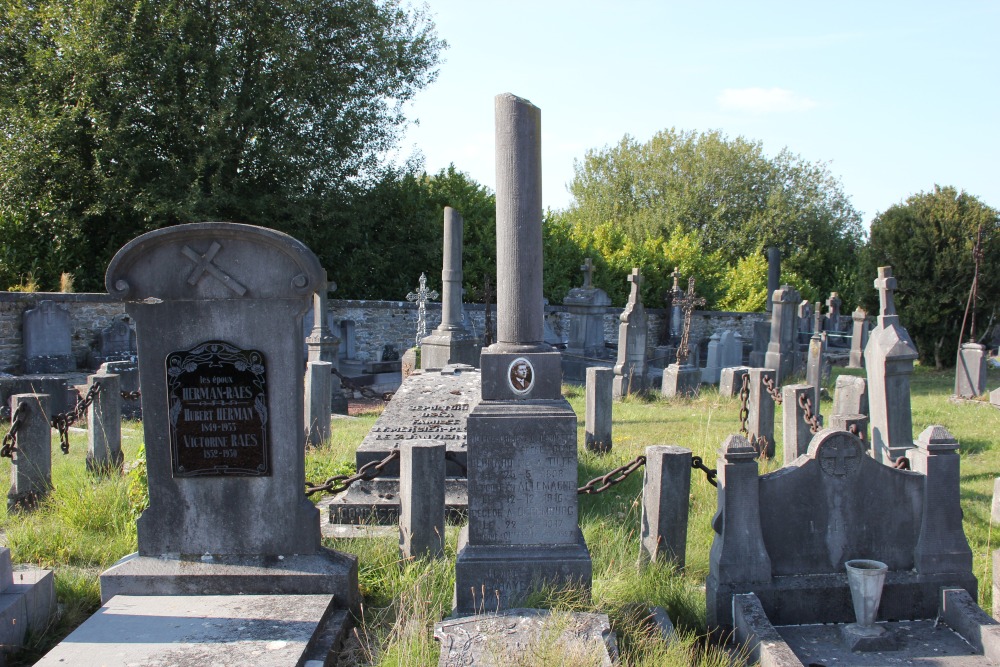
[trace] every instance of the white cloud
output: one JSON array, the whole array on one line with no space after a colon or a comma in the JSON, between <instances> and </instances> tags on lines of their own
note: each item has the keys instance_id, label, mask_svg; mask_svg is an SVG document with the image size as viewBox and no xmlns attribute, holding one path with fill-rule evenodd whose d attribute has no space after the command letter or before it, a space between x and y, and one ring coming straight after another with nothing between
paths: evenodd
<instances>
[{"instance_id":1,"label":"white cloud","mask_svg":"<svg viewBox=\"0 0 1000 667\"><path fill-rule=\"evenodd\" d=\"M744 111L754 113L773 113L806 111L817 106L817 102L811 99L781 88L743 88L741 89L726 89L716 98L719 104L724 110Z\"/></svg>"}]
</instances>

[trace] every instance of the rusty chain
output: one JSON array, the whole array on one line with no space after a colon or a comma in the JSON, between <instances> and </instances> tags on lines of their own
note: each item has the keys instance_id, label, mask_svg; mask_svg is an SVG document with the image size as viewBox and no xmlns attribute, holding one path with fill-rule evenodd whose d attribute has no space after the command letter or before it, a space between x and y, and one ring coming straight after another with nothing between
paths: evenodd
<instances>
[{"instance_id":1,"label":"rusty chain","mask_svg":"<svg viewBox=\"0 0 1000 667\"><path fill-rule=\"evenodd\" d=\"M60 447L64 455L69 453L69 428L86 414L86 411L93 402L95 398L101 389L100 381L95 381L90 387L85 397L80 398L78 392L78 400L75 408L71 411L54 415L51 420L51 426L58 430L60 439Z\"/></svg>"},{"instance_id":2,"label":"rusty chain","mask_svg":"<svg viewBox=\"0 0 1000 667\"><path fill-rule=\"evenodd\" d=\"M589 481L583 486L577 489L577 494L598 494L623 481L632 473L647 463L645 455L639 455L633 461L614 469L604 475L595 478Z\"/></svg>"},{"instance_id":3,"label":"rusty chain","mask_svg":"<svg viewBox=\"0 0 1000 667\"><path fill-rule=\"evenodd\" d=\"M749 415L748 401L750 392L749 387L750 378L748 373L744 373L742 377L742 386L740 392L741 407L740 412L740 433L746 435L748 434L747 422Z\"/></svg>"},{"instance_id":4,"label":"rusty chain","mask_svg":"<svg viewBox=\"0 0 1000 667\"><path fill-rule=\"evenodd\" d=\"M901 470L910 470L910 464L909 459L904 456L899 456L893 463L892 467Z\"/></svg>"},{"instance_id":5,"label":"rusty chain","mask_svg":"<svg viewBox=\"0 0 1000 667\"><path fill-rule=\"evenodd\" d=\"M865 436L864 432L859 429L857 423L853 423L849 425L848 430L851 433L856 436L864 442L865 440Z\"/></svg>"},{"instance_id":6,"label":"rusty chain","mask_svg":"<svg viewBox=\"0 0 1000 667\"><path fill-rule=\"evenodd\" d=\"M803 419L810 427L810 432L814 434L820 431L822 427L816 415L812 414L812 400L805 394L800 394L798 400L799 407L803 409Z\"/></svg>"},{"instance_id":7,"label":"rusty chain","mask_svg":"<svg viewBox=\"0 0 1000 667\"><path fill-rule=\"evenodd\" d=\"M762 383L764 384L765 388L777 405L781 405L783 403L783 399L780 388L776 388L773 378L766 376L762 377Z\"/></svg>"},{"instance_id":8,"label":"rusty chain","mask_svg":"<svg viewBox=\"0 0 1000 667\"><path fill-rule=\"evenodd\" d=\"M379 461L372 461L362 466L352 475L336 475L329 478L321 485L315 485L307 480L305 493L307 496L318 492L339 493L350 487L354 482L362 480L367 481L374 478L390 463L400 457L400 449L394 449L385 458Z\"/></svg>"},{"instance_id":9,"label":"rusty chain","mask_svg":"<svg viewBox=\"0 0 1000 667\"><path fill-rule=\"evenodd\" d=\"M141 397L141 390L137 390L131 392L121 391L121 398L124 400L139 400Z\"/></svg>"},{"instance_id":10,"label":"rusty chain","mask_svg":"<svg viewBox=\"0 0 1000 667\"><path fill-rule=\"evenodd\" d=\"M392 398L395 392L384 392L379 394L370 388L358 385L350 378L343 375L335 367L331 367L332 374L339 378L342 386L350 391L355 391L360 393L364 398L373 399L378 399L388 403Z\"/></svg>"},{"instance_id":11,"label":"rusty chain","mask_svg":"<svg viewBox=\"0 0 1000 667\"><path fill-rule=\"evenodd\" d=\"M17 451L16 442L17 433L26 418L26 412L27 408L25 403L19 403L11 417L11 425L9 431L3 438L0 448L0 457L4 457L13 459L14 452Z\"/></svg>"},{"instance_id":12,"label":"rusty chain","mask_svg":"<svg viewBox=\"0 0 1000 667\"><path fill-rule=\"evenodd\" d=\"M693 456L691 463L692 469L698 469L705 473L707 479L710 484L716 487L718 486L716 479L718 470L709 468L703 463L703 459L698 456Z\"/></svg>"}]
</instances>

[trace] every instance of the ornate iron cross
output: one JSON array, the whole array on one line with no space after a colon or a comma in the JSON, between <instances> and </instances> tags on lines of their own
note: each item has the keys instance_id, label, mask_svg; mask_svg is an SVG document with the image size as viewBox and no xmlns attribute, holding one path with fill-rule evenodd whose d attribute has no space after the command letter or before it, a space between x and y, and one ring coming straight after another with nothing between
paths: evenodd
<instances>
[{"instance_id":1,"label":"ornate iron cross","mask_svg":"<svg viewBox=\"0 0 1000 667\"><path fill-rule=\"evenodd\" d=\"M426 335L426 303L430 300L436 299L440 296L437 291L427 289L425 273L421 273L419 280L419 288L414 292L408 293L406 297L408 301L416 302L418 306L418 314L417 329L415 341L415 346L420 346L421 341Z\"/></svg>"},{"instance_id":2,"label":"ornate iron cross","mask_svg":"<svg viewBox=\"0 0 1000 667\"><path fill-rule=\"evenodd\" d=\"M690 355L689 345L689 337L692 314L696 307L706 305L706 300L702 297L696 296L694 291L695 283L695 277L690 277L688 283L688 288L686 294L681 298L676 300L674 304L680 306L684 314L683 333L678 348L676 362L679 365L685 365Z\"/></svg>"}]
</instances>

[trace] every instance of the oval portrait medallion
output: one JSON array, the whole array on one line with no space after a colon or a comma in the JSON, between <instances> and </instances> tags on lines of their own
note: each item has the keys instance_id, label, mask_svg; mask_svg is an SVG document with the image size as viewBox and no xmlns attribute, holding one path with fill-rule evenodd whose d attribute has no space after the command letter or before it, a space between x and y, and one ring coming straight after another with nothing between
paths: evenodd
<instances>
[{"instance_id":1,"label":"oval portrait medallion","mask_svg":"<svg viewBox=\"0 0 1000 667\"><path fill-rule=\"evenodd\" d=\"M522 395L527 393L533 388L534 375L533 368L530 362L524 357L518 357L512 361L508 369L508 383L512 391L516 394Z\"/></svg>"}]
</instances>

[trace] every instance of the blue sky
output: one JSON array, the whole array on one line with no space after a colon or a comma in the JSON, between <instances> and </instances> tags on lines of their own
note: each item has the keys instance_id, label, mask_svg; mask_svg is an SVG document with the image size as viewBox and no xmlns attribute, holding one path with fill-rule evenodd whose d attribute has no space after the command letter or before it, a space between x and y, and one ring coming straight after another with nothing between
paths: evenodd
<instances>
[{"instance_id":1,"label":"blue sky","mask_svg":"<svg viewBox=\"0 0 1000 667\"><path fill-rule=\"evenodd\" d=\"M428 0L440 36L449 42L437 80L405 107L409 118L419 120L404 136L397 160L420 151L430 173L452 164L493 189L493 97L507 91L530 100L542 110L543 205L555 209L568 207L574 159L581 160L586 151L617 143L626 133L643 142L665 128L704 131L714 129L761 142L770 156L786 147L810 162L827 162L867 224L879 212L937 184L951 185L975 195L995 208L1000 202L1000 2L738 2L685 2L553 0Z\"/></svg>"}]
</instances>

